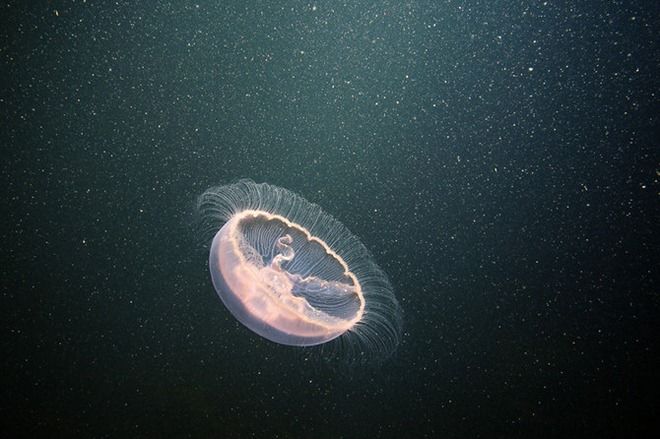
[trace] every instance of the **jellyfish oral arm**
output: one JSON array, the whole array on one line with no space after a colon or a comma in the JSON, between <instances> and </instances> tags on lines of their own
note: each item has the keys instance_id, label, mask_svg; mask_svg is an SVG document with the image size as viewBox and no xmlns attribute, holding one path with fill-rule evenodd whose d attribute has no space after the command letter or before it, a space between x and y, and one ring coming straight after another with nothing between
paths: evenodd
<instances>
[{"instance_id":1,"label":"jellyfish oral arm","mask_svg":"<svg viewBox=\"0 0 660 439\"><path fill-rule=\"evenodd\" d=\"M291 236L287 234L278 239L276 245L280 253L275 256L270 266L280 271L282 262L290 261L294 258L295 254L294 249L289 245L293 242Z\"/></svg>"}]
</instances>

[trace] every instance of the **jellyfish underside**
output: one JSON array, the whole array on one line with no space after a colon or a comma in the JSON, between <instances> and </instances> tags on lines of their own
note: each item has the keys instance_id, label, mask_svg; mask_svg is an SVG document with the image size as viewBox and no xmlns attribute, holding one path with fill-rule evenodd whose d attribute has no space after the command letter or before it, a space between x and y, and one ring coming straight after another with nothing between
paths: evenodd
<instances>
[{"instance_id":1,"label":"jellyfish underside","mask_svg":"<svg viewBox=\"0 0 660 439\"><path fill-rule=\"evenodd\" d=\"M263 211L250 210L237 213L217 232L212 244L209 262L213 282L216 290L227 307L241 323L260 335L272 341L286 345L305 346L321 344L336 338L352 328L361 319L365 304L359 282L340 257L323 241L314 237L302 226L289 222L286 218Z\"/></svg>"}]
</instances>

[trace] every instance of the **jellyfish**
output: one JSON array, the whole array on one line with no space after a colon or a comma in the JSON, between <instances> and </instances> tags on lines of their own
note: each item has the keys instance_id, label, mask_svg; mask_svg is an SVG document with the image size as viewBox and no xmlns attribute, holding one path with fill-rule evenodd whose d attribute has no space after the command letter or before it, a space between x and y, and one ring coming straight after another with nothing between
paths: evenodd
<instances>
[{"instance_id":1,"label":"jellyfish","mask_svg":"<svg viewBox=\"0 0 660 439\"><path fill-rule=\"evenodd\" d=\"M401 310L388 278L362 243L340 222L314 204L286 189L265 183L258 184L250 180L241 180L236 183L207 189L198 199L198 212L209 238L213 234L209 256L209 268L213 286L225 306L238 321L255 333L275 343L303 347L335 342L358 356L370 358L386 358L397 348L401 334Z\"/></svg>"}]
</instances>

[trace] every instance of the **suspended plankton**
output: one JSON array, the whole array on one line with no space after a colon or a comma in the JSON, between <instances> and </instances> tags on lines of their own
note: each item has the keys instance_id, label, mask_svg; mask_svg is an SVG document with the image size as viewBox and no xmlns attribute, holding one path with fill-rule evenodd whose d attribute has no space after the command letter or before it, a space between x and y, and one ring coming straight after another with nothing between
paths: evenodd
<instances>
[{"instance_id":1,"label":"suspended plankton","mask_svg":"<svg viewBox=\"0 0 660 439\"><path fill-rule=\"evenodd\" d=\"M360 241L342 224L316 205L285 189L264 183L258 184L247 179L237 183L208 189L198 198L198 210L203 224L214 237L210 248L209 265L213 285L222 301L235 318L252 331L273 342L295 346L312 346L334 341L354 354L372 358L382 358L391 354L399 343L401 332L401 310L386 276Z\"/></svg>"}]
</instances>

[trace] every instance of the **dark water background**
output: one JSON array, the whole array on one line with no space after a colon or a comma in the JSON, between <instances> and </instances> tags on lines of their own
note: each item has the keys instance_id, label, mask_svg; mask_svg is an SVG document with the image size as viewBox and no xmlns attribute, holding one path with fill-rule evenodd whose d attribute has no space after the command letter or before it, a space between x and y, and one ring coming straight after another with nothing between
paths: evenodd
<instances>
[{"instance_id":1,"label":"dark water background","mask_svg":"<svg viewBox=\"0 0 660 439\"><path fill-rule=\"evenodd\" d=\"M660 7L653 1L535 1L175 2L3 2L0 31L1 114L0 285L1 348L0 433L1 437L431 437L623 437L647 432L657 415L658 314L658 28ZM345 372L311 361L299 352L264 341L236 323L215 295L207 271L207 254L193 226L194 199L209 186L243 177L283 186L322 206L360 237L389 276L405 312L405 337L394 358L378 368Z\"/></svg>"}]
</instances>

